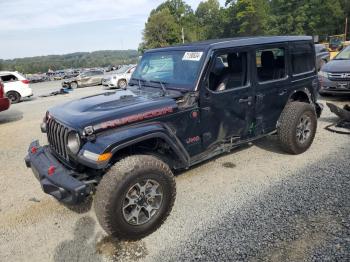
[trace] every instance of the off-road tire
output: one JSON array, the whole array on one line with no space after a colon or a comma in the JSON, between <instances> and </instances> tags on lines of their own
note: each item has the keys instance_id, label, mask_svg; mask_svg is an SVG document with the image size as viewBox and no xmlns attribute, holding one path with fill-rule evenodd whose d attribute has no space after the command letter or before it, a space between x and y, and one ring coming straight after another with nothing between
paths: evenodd
<instances>
[{"instance_id":1,"label":"off-road tire","mask_svg":"<svg viewBox=\"0 0 350 262\"><path fill-rule=\"evenodd\" d=\"M142 238L157 230L163 223L171 212L176 196L176 187L174 177L169 167L163 162L157 158L149 155L133 155L125 158L116 163L104 176L98 185L94 201L94 206L97 218L103 229L110 235L121 240L130 240L134 241ZM130 225L124 217L122 209L126 194L132 185L146 179L151 179L156 181L161 185L163 192L162 202L157 212L147 223L140 225Z\"/></svg>"},{"instance_id":2,"label":"off-road tire","mask_svg":"<svg viewBox=\"0 0 350 262\"><path fill-rule=\"evenodd\" d=\"M20 102L21 96L18 92L14 91L8 91L6 95L13 105L14 104L15 104Z\"/></svg>"},{"instance_id":3,"label":"off-road tire","mask_svg":"<svg viewBox=\"0 0 350 262\"><path fill-rule=\"evenodd\" d=\"M119 80L117 84L118 88L122 89L126 88L127 84L127 81L124 79L120 79L122 80Z\"/></svg>"},{"instance_id":4,"label":"off-road tire","mask_svg":"<svg viewBox=\"0 0 350 262\"><path fill-rule=\"evenodd\" d=\"M311 145L315 136L317 128L317 118L316 113L314 108L311 104L300 102L291 102L286 105L280 117L277 129L279 140L283 149L287 152L293 154L300 154L306 151ZM310 120L310 135L306 141L302 143L298 141L297 134L297 127L302 117L303 116L307 116Z\"/></svg>"}]
</instances>

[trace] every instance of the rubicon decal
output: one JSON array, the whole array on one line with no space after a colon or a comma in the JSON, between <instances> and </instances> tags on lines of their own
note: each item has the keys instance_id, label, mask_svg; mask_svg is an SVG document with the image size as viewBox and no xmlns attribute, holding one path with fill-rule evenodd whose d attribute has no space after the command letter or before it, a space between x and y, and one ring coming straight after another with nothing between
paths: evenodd
<instances>
[{"instance_id":1,"label":"rubicon decal","mask_svg":"<svg viewBox=\"0 0 350 262\"><path fill-rule=\"evenodd\" d=\"M119 127L124 125L149 119L168 114L174 112L174 108L170 107L164 107L166 108L157 109L138 114L133 115L117 119L112 120L95 125L93 128L94 131L111 128Z\"/></svg>"}]
</instances>

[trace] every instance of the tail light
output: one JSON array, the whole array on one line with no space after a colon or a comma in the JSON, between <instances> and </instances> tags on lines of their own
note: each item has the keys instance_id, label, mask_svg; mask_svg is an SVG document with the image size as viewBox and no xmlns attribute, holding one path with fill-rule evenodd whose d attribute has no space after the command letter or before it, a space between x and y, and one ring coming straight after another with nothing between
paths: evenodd
<instances>
[{"instance_id":1,"label":"tail light","mask_svg":"<svg viewBox=\"0 0 350 262\"><path fill-rule=\"evenodd\" d=\"M29 80L25 79L26 80L21 80L21 82L25 84L29 84L31 82Z\"/></svg>"},{"instance_id":2,"label":"tail light","mask_svg":"<svg viewBox=\"0 0 350 262\"><path fill-rule=\"evenodd\" d=\"M1 80L0 82L0 98L4 97L4 86Z\"/></svg>"}]
</instances>

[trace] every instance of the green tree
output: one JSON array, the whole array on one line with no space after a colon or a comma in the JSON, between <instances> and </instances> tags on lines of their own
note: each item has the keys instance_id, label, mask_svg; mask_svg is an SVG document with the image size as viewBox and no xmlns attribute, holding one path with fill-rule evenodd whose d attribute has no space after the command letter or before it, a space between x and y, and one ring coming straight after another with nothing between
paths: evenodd
<instances>
[{"instance_id":1,"label":"green tree","mask_svg":"<svg viewBox=\"0 0 350 262\"><path fill-rule=\"evenodd\" d=\"M227 25L230 29L227 31L232 36L238 35L242 36L253 35L263 35L268 32L269 16L269 2L266 0L226 0L226 6L228 7L228 11L227 16L229 17L229 21Z\"/></svg>"},{"instance_id":2,"label":"green tree","mask_svg":"<svg viewBox=\"0 0 350 262\"><path fill-rule=\"evenodd\" d=\"M163 47L175 44L180 43L181 39L180 30L179 26L176 21L175 17L173 16L168 8L163 8L158 11L152 11L150 16L146 24L145 23L145 28L143 34L143 41L138 49L143 50L151 48Z\"/></svg>"},{"instance_id":3,"label":"green tree","mask_svg":"<svg viewBox=\"0 0 350 262\"><path fill-rule=\"evenodd\" d=\"M198 27L197 33L199 34L197 38L200 40L211 39L222 37L224 32L223 27L225 14L223 9L220 9L220 5L218 0L206 0L208 1L203 1L199 4L197 9L195 13L196 19L197 19Z\"/></svg>"},{"instance_id":4,"label":"green tree","mask_svg":"<svg viewBox=\"0 0 350 262\"><path fill-rule=\"evenodd\" d=\"M275 29L275 32L279 34L293 34L328 35L341 33L341 22L344 17L344 13L342 10L341 1L337 0L308 0L304 1L294 0L271 0L271 12L273 13L273 17L271 27Z\"/></svg>"}]
</instances>

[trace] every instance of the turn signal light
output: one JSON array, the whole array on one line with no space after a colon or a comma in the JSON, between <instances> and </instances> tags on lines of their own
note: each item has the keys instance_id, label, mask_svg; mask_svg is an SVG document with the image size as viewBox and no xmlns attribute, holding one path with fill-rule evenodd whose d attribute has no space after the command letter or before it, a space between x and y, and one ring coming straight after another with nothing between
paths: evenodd
<instances>
[{"instance_id":1,"label":"turn signal light","mask_svg":"<svg viewBox=\"0 0 350 262\"><path fill-rule=\"evenodd\" d=\"M52 176L53 175L55 171L55 167L54 166L50 166L48 169L48 175Z\"/></svg>"},{"instance_id":2,"label":"turn signal light","mask_svg":"<svg viewBox=\"0 0 350 262\"><path fill-rule=\"evenodd\" d=\"M112 153L108 152L109 153L105 153L100 155L99 156L97 160L99 162L107 161L108 160L112 157Z\"/></svg>"},{"instance_id":3,"label":"turn signal light","mask_svg":"<svg viewBox=\"0 0 350 262\"><path fill-rule=\"evenodd\" d=\"M31 149L31 153L34 154L37 152L37 149L34 145Z\"/></svg>"}]
</instances>

